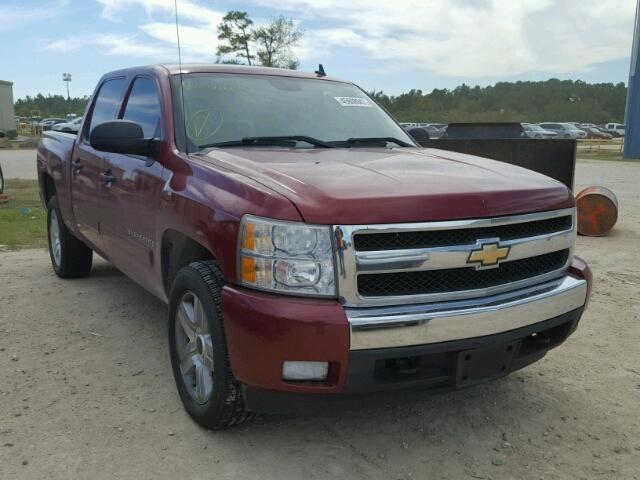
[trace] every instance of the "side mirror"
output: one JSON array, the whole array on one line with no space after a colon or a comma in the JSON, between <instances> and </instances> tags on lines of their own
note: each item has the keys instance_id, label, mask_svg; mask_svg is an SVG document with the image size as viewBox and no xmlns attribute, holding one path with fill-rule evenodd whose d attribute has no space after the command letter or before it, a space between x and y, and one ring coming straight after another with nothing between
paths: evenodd
<instances>
[{"instance_id":1,"label":"side mirror","mask_svg":"<svg viewBox=\"0 0 640 480\"><path fill-rule=\"evenodd\" d=\"M413 128L407 132L416 142L422 146L430 139L430 135L425 129L421 128Z\"/></svg>"},{"instance_id":2,"label":"side mirror","mask_svg":"<svg viewBox=\"0 0 640 480\"><path fill-rule=\"evenodd\" d=\"M144 138L142 127L138 124L134 122L126 120L114 120L97 125L90 134L89 142L94 149L107 152L136 155L155 158L158 153L159 140L155 139Z\"/></svg>"}]
</instances>

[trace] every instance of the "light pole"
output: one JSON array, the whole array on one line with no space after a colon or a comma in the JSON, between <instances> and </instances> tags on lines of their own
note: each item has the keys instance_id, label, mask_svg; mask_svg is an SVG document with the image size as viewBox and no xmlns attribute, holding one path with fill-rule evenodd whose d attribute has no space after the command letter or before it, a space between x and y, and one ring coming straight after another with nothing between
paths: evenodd
<instances>
[{"instance_id":1,"label":"light pole","mask_svg":"<svg viewBox=\"0 0 640 480\"><path fill-rule=\"evenodd\" d=\"M63 73L62 78L63 76L63 81L66 82L67 92L67 97L68 101L70 99L69 90L69 82L73 81L72 80L72 75L69 73Z\"/></svg>"}]
</instances>

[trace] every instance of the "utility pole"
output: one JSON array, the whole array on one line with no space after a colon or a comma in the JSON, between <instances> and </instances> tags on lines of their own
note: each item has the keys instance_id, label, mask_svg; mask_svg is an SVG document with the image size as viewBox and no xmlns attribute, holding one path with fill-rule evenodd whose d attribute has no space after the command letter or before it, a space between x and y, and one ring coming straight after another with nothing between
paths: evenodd
<instances>
[{"instance_id":1,"label":"utility pole","mask_svg":"<svg viewBox=\"0 0 640 480\"><path fill-rule=\"evenodd\" d=\"M624 157L630 159L640 159L640 0L636 9L636 18L633 41L633 48L631 54L631 61L626 110L625 117Z\"/></svg>"},{"instance_id":2,"label":"utility pole","mask_svg":"<svg viewBox=\"0 0 640 480\"><path fill-rule=\"evenodd\" d=\"M69 82L73 81L72 80L72 76L71 73L63 73L62 78L63 76L63 81L66 82L67 92L67 100L70 100L69 87Z\"/></svg>"}]
</instances>

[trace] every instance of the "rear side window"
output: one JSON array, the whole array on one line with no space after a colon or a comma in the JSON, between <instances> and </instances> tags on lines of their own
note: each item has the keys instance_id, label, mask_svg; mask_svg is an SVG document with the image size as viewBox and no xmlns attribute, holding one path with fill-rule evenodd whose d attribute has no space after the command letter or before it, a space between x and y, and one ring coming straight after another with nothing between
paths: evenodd
<instances>
[{"instance_id":1,"label":"rear side window","mask_svg":"<svg viewBox=\"0 0 640 480\"><path fill-rule=\"evenodd\" d=\"M152 79L145 77L139 77L134 82L127 103L123 117L123 119L132 121L138 124L142 127L145 138L159 138L160 134L160 126L161 112L158 94L155 83Z\"/></svg>"},{"instance_id":2,"label":"rear side window","mask_svg":"<svg viewBox=\"0 0 640 480\"><path fill-rule=\"evenodd\" d=\"M105 81L102 85L98 93L93 109L90 126L89 133L98 125L107 121L115 120L126 83L124 78L118 78Z\"/></svg>"}]
</instances>

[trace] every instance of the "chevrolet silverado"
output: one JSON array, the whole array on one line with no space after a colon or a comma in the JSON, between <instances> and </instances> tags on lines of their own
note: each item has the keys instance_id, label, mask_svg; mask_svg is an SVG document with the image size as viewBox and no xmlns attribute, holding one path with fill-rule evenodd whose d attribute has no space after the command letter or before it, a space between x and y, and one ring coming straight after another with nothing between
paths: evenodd
<instances>
[{"instance_id":1,"label":"chevrolet silverado","mask_svg":"<svg viewBox=\"0 0 640 480\"><path fill-rule=\"evenodd\" d=\"M225 428L247 419L254 412L284 410L400 389L461 388L500 377L539 360L573 333L588 301L592 278L588 266L573 254L577 223L572 192L567 186L538 173L501 162L420 146L379 106L356 85L327 76L287 70L225 65L159 65L114 71L101 77L76 135L52 131L44 132L36 155L42 203L47 208L49 248L54 272L62 279L89 275L94 251L168 305L169 352L177 388L185 408L195 421L210 428Z\"/></svg>"}]
</instances>

